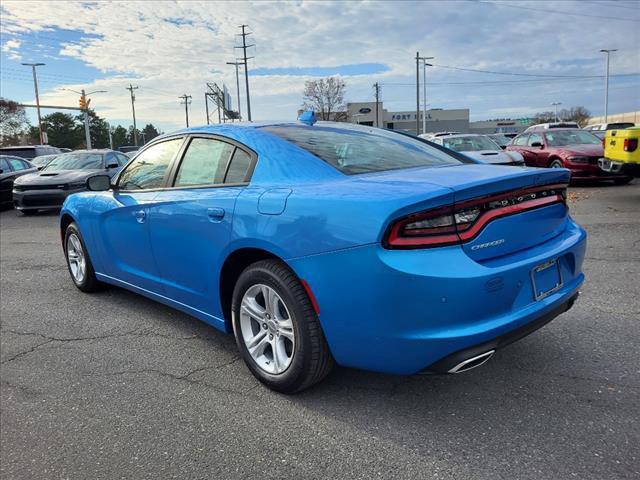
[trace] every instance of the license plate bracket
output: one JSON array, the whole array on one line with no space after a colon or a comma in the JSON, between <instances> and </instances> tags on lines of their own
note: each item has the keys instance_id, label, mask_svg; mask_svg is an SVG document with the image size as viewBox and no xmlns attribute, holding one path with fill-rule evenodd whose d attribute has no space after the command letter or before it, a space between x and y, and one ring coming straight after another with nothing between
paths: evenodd
<instances>
[{"instance_id":1,"label":"license plate bracket","mask_svg":"<svg viewBox=\"0 0 640 480\"><path fill-rule=\"evenodd\" d=\"M531 280L534 298L537 302L552 294L562 288L563 284L563 280L560 265L557 259L552 259L534 267L531 271Z\"/></svg>"}]
</instances>

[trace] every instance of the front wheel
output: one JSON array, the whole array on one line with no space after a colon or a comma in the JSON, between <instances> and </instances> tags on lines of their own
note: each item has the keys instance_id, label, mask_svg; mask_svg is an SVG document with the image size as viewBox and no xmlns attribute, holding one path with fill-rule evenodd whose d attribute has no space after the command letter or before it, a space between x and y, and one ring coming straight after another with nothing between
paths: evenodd
<instances>
[{"instance_id":1,"label":"front wheel","mask_svg":"<svg viewBox=\"0 0 640 480\"><path fill-rule=\"evenodd\" d=\"M75 223L71 223L65 231L64 250L68 268L73 281L77 288L87 293L99 290L101 284L97 279L89 256L79 230Z\"/></svg>"},{"instance_id":2,"label":"front wheel","mask_svg":"<svg viewBox=\"0 0 640 480\"><path fill-rule=\"evenodd\" d=\"M250 265L240 276L234 289L232 305L232 324L237 345L248 367L255 377L271 389L284 393L294 393L309 387L323 379L330 371L334 363L316 314L307 293L296 275L284 263L274 260L263 260Z\"/></svg>"},{"instance_id":3,"label":"front wheel","mask_svg":"<svg viewBox=\"0 0 640 480\"><path fill-rule=\"evenodd\" d=\"M550 164L550 168L564 168L564 167L561 161L557 159L554 159Z\"/></svg>"}]
</instances>

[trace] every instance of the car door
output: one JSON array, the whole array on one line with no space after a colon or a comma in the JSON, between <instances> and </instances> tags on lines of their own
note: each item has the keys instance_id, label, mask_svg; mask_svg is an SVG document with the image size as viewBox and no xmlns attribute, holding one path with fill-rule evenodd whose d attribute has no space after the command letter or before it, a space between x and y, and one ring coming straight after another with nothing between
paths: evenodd
<instances>
[{"instance_id":1,"label":"car door","mask_svg":"<svg viewBox=\"0 0 640 480\"><path fill-rule=\"evenodd\" d=\"M171 182L172 188L159 192L150 211L149 225L152 246L164 284L166 295L170 298L206 314L212 324L221 323L222 315L219 298L219 274L226 247L230 239L235 203L238 196L247 184L257 155L245 147L225 138L209 136L193 136L184 150L180 162L176 162Z\"/></svg>"},{"instance_id":2,"label":"car door","mask_svg":"<svg viewBox=\"0 0 640 480\"><path fill-rule=\"evenodd\" d=\"M527 143L527 150L530 160L529 162L525 161L528 165L536 167L545 167L548 165L546 163L547 153L544 147L544 142L542 134L534 132L530 134Z\"/></svg>"},{"instance_id":3,"label":"car door","mask_svg":"<svg viewBox=\"0 0 640 480\"><path fill-rule=\"evenodd\" d=\"M12 192L13 182L15 174L11 168L7 159L8 158L0 158L0 203L12 202Z\"/></svg>"},{"instance_id":4,"label":"car door","mask_svg":"<svg viewBox=\"0 0 640 480\"><path fill-rule=\"evenodd\" d=\"M113 278L158 294L164 294L163 283L159 277L158 270L151 247L148 218L149 211L161 189L165 187L172 162L179 152L184 141L184 137L174 137L150 145L118 175L115 189L97 197L93 208L99 212L96 224L98 238L101 243L101 258L105 273Z\"/></svg>"}]
</instances>

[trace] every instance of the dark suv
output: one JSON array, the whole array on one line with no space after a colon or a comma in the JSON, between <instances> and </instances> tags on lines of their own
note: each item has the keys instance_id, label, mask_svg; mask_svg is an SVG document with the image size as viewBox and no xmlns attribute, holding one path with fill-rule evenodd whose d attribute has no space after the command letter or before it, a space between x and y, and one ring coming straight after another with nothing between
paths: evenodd
<instances>
[{"instance_id":1,"label":"dark suv","mask_svg":"<svg viewBox=\"0 0 640 480\"><path fill-rule=\"evenodd\" d=\"M30 145L28 146L18 146L4 147L0 148L0 155L16 156L30 160L36 157L44 155L50 155L63 153L61 149L48 145Z\"/></svg>"},{"instance_id":2,"label":"dark suv","mask_svg":"<svg viewBox=\"0 0 640 480\"><path fill-rule=\"evenodd\" d=\"M633 177L607 173L598 166L598 161L604 154L601 140L588 131L570 128L572 129L565 129L542 130L524 133L514 138L506 148L509 151L516 151L521 153L527 166L536 167L566 168L571 170L572 180L584 179L601 180L612 180L618 184L628 183Z\"/></svg>"}]
</instances>

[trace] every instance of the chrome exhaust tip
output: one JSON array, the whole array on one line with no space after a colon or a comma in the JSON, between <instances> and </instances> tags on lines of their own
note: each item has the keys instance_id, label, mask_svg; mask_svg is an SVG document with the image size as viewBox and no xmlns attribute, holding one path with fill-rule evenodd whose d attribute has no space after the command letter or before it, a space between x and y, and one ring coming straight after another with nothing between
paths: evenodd
<instances>
[{"instance_id":1,"label":"chrome exhaust tip","mask_svg":"<svg viewBox=\"0 0 640 480\"><path fill-rule=\"evenodd\" d=\"M490 350L481 354L465 360L461 362L449 370L448 369L448 373L453 374L461 373L472 369L480 366L489 360L495 352L495 350Z\"/></svg>"}]
</instances>

